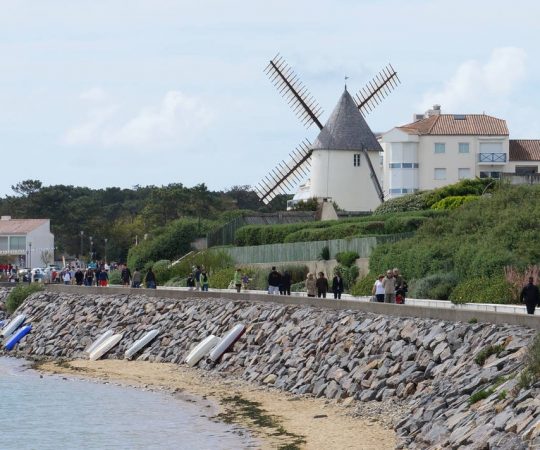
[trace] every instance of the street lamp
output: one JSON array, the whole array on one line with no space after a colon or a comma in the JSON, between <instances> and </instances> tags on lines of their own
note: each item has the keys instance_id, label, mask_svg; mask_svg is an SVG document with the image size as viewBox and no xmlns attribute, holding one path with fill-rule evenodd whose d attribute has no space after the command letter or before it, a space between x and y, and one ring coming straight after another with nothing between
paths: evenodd
<instances>
[{"instance_id":1,"label":"street lamp","mask_svg":"<svg viewBox=\"0 0 540 450\"><path fill-rule=\"evenodd\" d=\"M83 243L84 231L81 230L80 233L80 255L79 257L82 261L83 255Z\"/></svg>"},{"instance_id":2,"label":"street lamp","mask_svg":"<svg viewBox=\"0 0 540 450\"><path fill-rule=\"evenodd\" d=\"M32 267L31 259L32 255L32 243L30 240L28 244L29 246L29 262L28 262L30 270Z\"/></svg>"},{"instance_id":3,"label":"street lamp","mask_svg":"<svg viewBox=\"0 0 540 450\"><path fill-rule=\"evenodd\" d=\"M104 238L105 247L104 250L104 255L105 265L107 262L107 246L108 238Z\"/></svg>"},{"instance_id":4,"label":"street lamp","mask_svg":"<svg viewBox=\"0 0 540 450\"><path fill-rule=\"evenodd\" d=\"M89 236L90 248L90 261L93 261L94 257L93 256L93 237L91 236Z\"/></svg>"}]
</instances>

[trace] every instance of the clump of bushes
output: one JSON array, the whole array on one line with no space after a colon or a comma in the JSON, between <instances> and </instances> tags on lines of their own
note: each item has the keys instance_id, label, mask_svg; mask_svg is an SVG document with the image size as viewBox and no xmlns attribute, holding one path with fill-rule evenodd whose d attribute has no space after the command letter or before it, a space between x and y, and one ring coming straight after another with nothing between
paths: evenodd
<instances>
[{"instance_id":1,"label":"clump of bushes","mask_svg":"<svg viewBox=\"0 0 540 450\"><path fill-rule=\"evenodd\" d=\"M427 276L420 279L411 281L409 285L409 297L414 298L420 298L440 300L448 300L451 293L458 283L456 275L450 272L451 273L439 273Z\"/></svg>"},{"instance_id":2,"label":"clump of bushes","mask_svg":"<svg viewBox=\"0 0 540 450\"><path fill-rule=\"evenodd\" d=\"M525 358L525 368L521 373L519 379L519 384L521 388L526 388L539 381L540 379L540 333L537 333L533 341L529 347L527 354Z\"/></svg>"},{"instance_id":3,"label":"clump of bushes","mask_svg":"<svg viewBox=\"0 0 540 450\"><path fill-rule=\"evenodd\" d=\"M461 206L466 203L477 200L480 196L472 195L466 195L462 196L450 196L443 199L435 203L431 207L431 209L438 210L448 210L455 209Z\"/></svg>"},{"instance_id":4,"label":"clump of bushes","mask_svg":"<svg viewBox=\"0 0 540 450\"><path fill-rule=\"evenodd\" d=\"M18 285L11 290L6 299L6 309L9 314L11 314L16 311L19 306L31 295L36 292L42 291L44 289L42 285L38 283L32 283L27 285Z\"/></svg>"},{"instance_id":5,"label":"clump of bushes","mask_svg":"<svg viewBox=\"0 0 540 450\"><path fill-rule=\"evenodd\" d=\"M502 276L489 278L478 277L467 279L458 284L452 292L449 298L454 304L471 303L486 303L507 304L512 303L513 299L512 293L513 293L511 284L506 281Z\"/></svg>"},{"instance_id":6,"label":"clump of bushes","mask_svg":"<svg viewBox=\"0 0 540 450\"><path fill-rule=\"evenodd\" d=\"M356 281L350 289L350 293L355 296L363 296L372 295L372 289L374 284L378 277L378 274L374 274L371 270L366 276L361 279Z\"/></svg>"},{"instance_id":7,"label":"clump of bushes","mask_svg":"<svg viewBox=\"0 0 540 450\"><path fill-rule=\"evenodd\" d=\"M476 356L474 360L479 366L483 366L485 362L490 356L494 354L498 355L505 350L503 345L489 345L479 352Z\"/></svg>"},{"instance_id":8,"label":"clump of bushes","mask_svg":"<svg viewBox=\"0 0 540 450\"><path fill-rule=\"evenodd\" d=\"M108 274L108 278L110 286L111 285L122 285L121 272L120 270L110 270Z\"/></svg>"},{"instance_id":9,"label":"clump of bushes","mask_svg":"<svg viewBox=\"0 0 540 450\"><path fill-rule=\"evenodd\" d=\"M336 258L337 262L343 266L348 267L352 266L359 257L358 253L354 251L343 251L345 252L340 252L335 255L335 260Z\"/></svg>"}]
</instances>

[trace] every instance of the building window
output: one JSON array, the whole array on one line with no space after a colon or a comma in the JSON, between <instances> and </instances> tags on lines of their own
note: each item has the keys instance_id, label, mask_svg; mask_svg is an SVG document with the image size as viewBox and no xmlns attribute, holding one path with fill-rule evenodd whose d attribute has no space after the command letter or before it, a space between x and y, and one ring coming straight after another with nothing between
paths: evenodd
<instances>
[{"instance_id":1,"label":"building window","mask_svg":"<svg viewBox=\"0 0 540 450\"><path fill-rule=\"evenodd\" d=\"M7 251L8 249L8 237L6 236L0 236L0 251Z\"/></svg>"},{"instance_id":2,"label":"building window","mask_svg":"<svg viewBox=\"0 0 540 450\"><path fill-rule=\"evenodd\" d=\"M414 193L419 191L419 189L413 188L393 188L389 190L390 194L401 194Z\"/></svg>"},{"instance_id":3,"label":"building window","mask_svg":"<svg viewBox=\"0 0 540 450\"><path fill-rule=\"evenodd\" d=\"M459 153L462 154L468 154L469 152L469 143L459 143Z\"/></svg>"},{"instance_id":4,"label":"building window","mask_svg":"<svg viewBox=\"0 0 540 450\"><path fill-rule=\"evenodd\" d=\"M446 180L446 168L435 168L434 171L434 179L437 180Z\"/></svg>"},{"instance_id":5,"label":"building window","mask_svg":"<svg viewBox=\"0 0 540 450\"><path fill-rule=\"evenodd\" d=\"M418 163L389 163L389 167L392 169L399 168L419 168Z\"/></svg>"},{"instance_id":6,"label":"building window","mask_svg":"<svg viewBox=\"0 0 540 450\"><path fill-rule=\"evenodd\" d=\"M472 178L471 177L470 175L471 171L470 168L459 168L458 171L458 178L459 180Z\"/></svg>"},{"instance_id":7,"label":"building window","mask_svg":"<svg viewBox=\"0 0 540 450\"><path fill-rule=\"evenodd\" d=\"M25 250L26 248L26 237L22 236L11 236L10 239L10 250Z\"/></svg>"},{"instance_id":8,"label":"building window","mask_svg":"<svg viewBox=\"0 0 540 450\"><path fill-rule=\"evenodd\" d=\"M533 175L538 173L538 166L516 166L515 171L516 175Z\"/></svg>"},{"instance_id":9,"label":"building window","mask_svg":"<svg viewBox=\"0 0 540 450\"><path fill-rule=\"evenodd\" d=\"M354 154L353 157L353 163L354 167L359 167L360 165L360 154Z\"/></svg>"},{"instance_id":10,"label":"building window","mask_svg":"<svg viewBox=\"0 0 540 450\"><path fill-rule=\"evenodd\" d=\"M434 152L437 153L445 153L445 143L435 143Z\"/></svg>"},{"instance_id":11,"label":"building window","mask_svg":"<svg viewBox=\"0 0 540 450\"><path fill-rule=\"evenodd\" d=\"M480 178L489 178L500 179L501 177L501 172L499 171L481 171L480 174Z\"/></svg>"}]
</instances>

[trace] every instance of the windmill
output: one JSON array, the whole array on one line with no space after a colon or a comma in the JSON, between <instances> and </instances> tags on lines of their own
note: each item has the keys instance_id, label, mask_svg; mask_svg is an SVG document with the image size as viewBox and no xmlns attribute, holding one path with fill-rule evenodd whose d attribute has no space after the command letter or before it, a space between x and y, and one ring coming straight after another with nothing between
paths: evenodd
<instances>
[{"instance_id":1,"label":"windmill","mask_svg":"<svg viewBox=\"0 0 540 450\"><path fill-rule=\"evenodd\" d=\"M361 179L363 174L368 174L372 182L372 192L380 202L384 202L384 195L368 151L376 152L383 151L364 119L400 82L396 72L390 64L385 67L353 97L348 92L346 88L332 114L324 126L321 122L322 109L291 68L279 54L269 62L265 72L278 91L286 100L302 124L308 128L314 124L321 131L313 144L306 138L289 154L290 160L281 162L260 181L255 190L260 200L267 204L278 194L283 194L296 187L312 171L312 177L317 177L317 186L311 185L313 196L329 197L329 177L332 170L325 158L330 162L330 157L314 158L322 151L332 150L334 156L336 150L346 150L350 159L351 150L355 150L353 164L354 168L362 166L360 157L364 156L367 172L354 171L350 175L355 179ZM343 162L332 162L334 173L339 166L343 170ZM362 195L368 195L366 186L362 186ZM347 174L341 174L342 182L341 192L344 188L343 180ZM317 168L311 165L317 160ZM358 192L351 193L358 196ZM341 205L340 200L334 198Z\"/></svg>"}]
</instances>

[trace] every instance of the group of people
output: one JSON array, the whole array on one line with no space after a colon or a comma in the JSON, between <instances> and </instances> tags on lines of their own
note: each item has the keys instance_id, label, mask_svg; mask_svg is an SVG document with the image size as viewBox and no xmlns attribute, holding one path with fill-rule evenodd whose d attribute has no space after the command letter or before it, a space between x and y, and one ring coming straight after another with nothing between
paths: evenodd
<instances>
[{"instance_id":1,"label":"group of people","mask_svg":"<svg viewBox=\"0 0 540 450\"><path fill-rule=\"evenodd\" d=\"M341 296L344 290L344 286L343 279L340 272L337 271L332 280L331 287L329 284L328 280L323 272L319 272L316 279L313 273L307 273L307 278L305 283L306 287L307 296L310 297L326 298L327 293L330 291L330 286L334 299L341 299Z\"/></svg>"},{"instance_id":2,"label":"group of people","mask_svg":"<svg viewBox=\"0 0 540 450\"><path fill-rule=\"evenodd\" d=\"M374 301L383 303L388 303L405 304L405 298L408 288L407 283L401 275L398 268L394 268L393 270L387 270L386 275L381 274L375 282L372 289L372 293Z\"/></svg>"},{"instance_id":3,"label":"group of people","mask_svg":"<svg viewBox=\"0 0 540 450\"><path fill-rule=\"evenodd\" d=\"M276 267L272 267L270 274L268 276L268 294L275 295L291 295L291 284L292 282L290 273L286 270L282 273L276 270ZM330 289L328 280L323 272L319 272L316 279L313 273L308 273L305 282L306 291L308 297L314 297L325 298ZM338 270L333 278L331 288L335 299L340 299L344 289L343 278ZM241 270L239 268L237 272Z\"/></svg>"},{"instance_id":4,"label":"group of people","mask_svg":"<svg viewBox=\"0 0 540 450\"><path fill-rule=\"evenodd\" d=\"M209 278L208 274L204 266L197 265L192 267L192 271L188 275L186 284L189 290L204 291L208 291L209 285Z\"/></svg>"}]
</instances>

